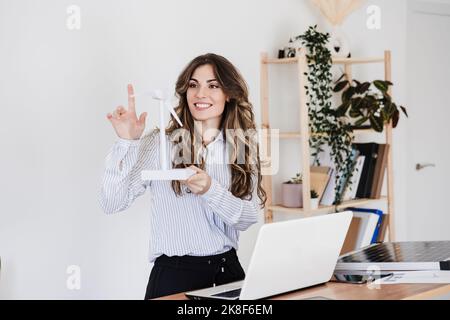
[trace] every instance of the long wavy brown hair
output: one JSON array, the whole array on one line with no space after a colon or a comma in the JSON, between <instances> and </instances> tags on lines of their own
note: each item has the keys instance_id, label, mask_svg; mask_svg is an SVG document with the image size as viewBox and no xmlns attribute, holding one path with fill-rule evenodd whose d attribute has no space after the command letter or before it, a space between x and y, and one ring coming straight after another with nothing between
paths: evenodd
<instances>
[{"instance_id":1,"label":"long wavy brown hair","mask_svg":"<svg viewBox=\"0 0 450 320\"><path fill-rule=\"evenodd\" d=\"M222 115L219 129L223 134L224 139L233 152L228 155L228 165L231 169L231 176L230 191L233 195L242 199L252 199L253 189L257 186L257 194L260 200L260 207L264 208L267 198L266 193L262 186L261 165L259 155L259 145L256 138L256 127L252 104L248 100L248 86L239 71L225 57L211 53L195 57L185 68L178 77L175 90L180 104L174 109L183 124L184 132L189 132L187 141L190 147L190 163L178 163L172 162L173 168L184 168L194 164L201 169L205 169L205 161L202 155L203 151L206 147L202 140L202 135L195 131L195 120L190 112L187 100L187 92L190 80L194 72L198 67L208 64L212 66L216 78L228 99L225 105ZM171 136L177 130L182 127L171 118L169 125L166 129L166 134ZM171 187L178 196L182 194L181 185L179 181L174 180ZM183 142L182 138L176 142ZM201 148L193 148L198 145Z\"/></svg>"}]
</instances>

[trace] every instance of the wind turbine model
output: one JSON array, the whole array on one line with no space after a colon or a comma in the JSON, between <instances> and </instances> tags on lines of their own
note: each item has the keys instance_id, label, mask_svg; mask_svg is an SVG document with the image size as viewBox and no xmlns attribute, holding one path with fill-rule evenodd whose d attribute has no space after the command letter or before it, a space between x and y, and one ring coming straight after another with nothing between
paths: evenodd
<instances>
[{"instance_id":1,"label":"wind turbine model","mask_svg":"<svg viewBox=\"0 0 450 320\"><path fill-rule=\"evenodd\" d=\"M159 113L160 137L160 158L161 170L143 170L141 173L141 180L187 180L191 176L196 173L194 170L188 168L180 169L168 169L168 165L166 159L167 154L166 145L166 140L167 140L164 128L165 128L164 113L166 107L178 123L182 126L184 126L174 110L171 102L171 98L167 91L165 92L159 89L146 93L151 95L153 99L159 100L160 104Z\"/></svg>"}]
</instances>

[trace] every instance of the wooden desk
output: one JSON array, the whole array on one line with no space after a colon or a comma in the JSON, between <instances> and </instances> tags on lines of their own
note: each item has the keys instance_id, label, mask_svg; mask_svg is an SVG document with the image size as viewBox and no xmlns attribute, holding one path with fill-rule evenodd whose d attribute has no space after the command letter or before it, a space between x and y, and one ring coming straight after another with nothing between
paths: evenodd
<instances>
[{"instance_id":1,"label":"wooden desk","mask_svg":"<svg viewBox=\"0 0 450 320\"><path fill-rule=\"evenodd\" d=\"M360 285L329 282L325 284L273 297L270 299L279 300L297 300L320 296L323 297L336 300L410 300L429 299L450 293L450 284L400 284L382 285L377 289L370 289L364 284ZM164 297L158 298L158 300L187 300L185 293L180 293Z\"/></svg>"}]
</instances>

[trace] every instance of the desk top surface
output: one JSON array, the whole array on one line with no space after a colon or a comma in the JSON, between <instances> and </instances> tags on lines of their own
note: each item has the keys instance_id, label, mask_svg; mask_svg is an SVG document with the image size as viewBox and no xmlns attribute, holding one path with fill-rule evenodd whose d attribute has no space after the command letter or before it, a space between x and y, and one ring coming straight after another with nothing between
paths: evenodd
<instances>
[{"instance_id":1,"label":"desk top surface","mask_svg":"<svg viewBox=\"0 0 450 320\"><path fill-rule=\"evenodd\" d=\"M450 293L450 284L396 284L382 285L372 289L365 284L360 285L329 282L328 283L280 295L270 298L276 300L297 300L315 297L319 296L335 300L393 300L416 299L431 299L438 296ZM188 300L184 293L180 293L164 297L158 298L160 300Z\"/></svg>"}]
</instances>

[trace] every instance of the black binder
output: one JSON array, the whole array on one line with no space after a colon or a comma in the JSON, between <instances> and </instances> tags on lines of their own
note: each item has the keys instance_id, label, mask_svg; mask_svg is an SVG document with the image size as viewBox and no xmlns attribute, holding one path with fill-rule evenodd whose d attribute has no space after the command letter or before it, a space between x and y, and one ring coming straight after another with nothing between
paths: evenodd
<instances>
[{"instance_id":1,"label":"black binder","mask_svg":"<svg viewBox=\"0 0 450 320\"><path fill-rule=\"evenodd\" d=\"M356 194L357 198L371 198L371 192L374 176L375 169L378 156L379 144L375 143L355 143L354 146L359 152L360 155L364 155L365 159L362 171L360 180Z\"/></svg>"}]
</instances>

